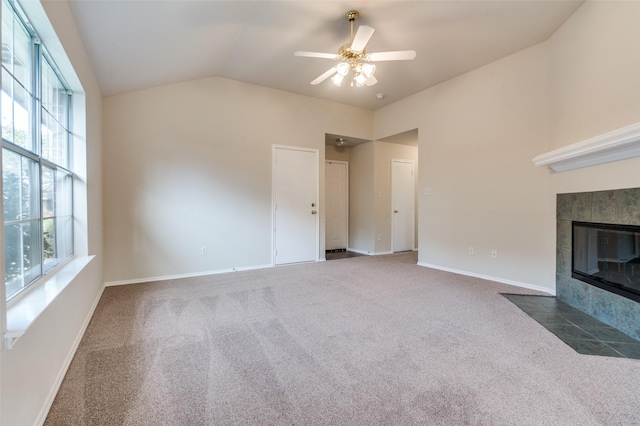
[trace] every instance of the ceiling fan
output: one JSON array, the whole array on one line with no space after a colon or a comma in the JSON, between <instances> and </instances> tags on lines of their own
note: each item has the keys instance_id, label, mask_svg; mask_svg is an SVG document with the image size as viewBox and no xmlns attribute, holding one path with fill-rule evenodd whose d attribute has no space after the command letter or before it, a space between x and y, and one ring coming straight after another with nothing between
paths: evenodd
<instances>
[{"instance_id":1,"label":"ceiling fan","mask_svg":"<svg viewBox=\"0 0 640 426\"><path fill-rule=\"evenodd\" d=\"M316 85L331 77L334 84L340 86L347 75L351 72L352 76L351 85L362 86L371 86L377 84L377 79L373 76L376 66L370 62L401 60L413 60L417 53L413 50L366 53L365 47L375 30L368 26L360 26L354 38L353 25L359 15L359 11L351 10L344 15L350 23L350 43L341 46L337 54L303 51L294 52L295 56L329 59L340 61L340 63L325 72L311 82L312 85Z\"/></svg>"}]
</instances>

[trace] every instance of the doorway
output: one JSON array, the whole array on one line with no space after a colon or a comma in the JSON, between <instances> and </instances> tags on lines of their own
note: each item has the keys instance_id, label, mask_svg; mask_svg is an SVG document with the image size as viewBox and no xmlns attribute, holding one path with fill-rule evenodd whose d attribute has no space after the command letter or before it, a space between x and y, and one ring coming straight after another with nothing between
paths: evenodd
<instances>
[{"instance_id":1,"label":"doorway","mask_svg":"<svg viewBox=\"0 0 640 426\"><path fill-rule=\"evenodd\" d=\"M342 249L346 250L348 245L348 162L330 160L325 162L325 197L326 201L325 206L325 246L326 250L337 250Z\"/></svg>"},{"instance_id":2,"label":"doorway","mask_svg":"<svg viewBox=\"0 0 640 426\"><path fill-rule=\"evenodd\" d=\"M315 261L319 259L319 253L318 188L318 150L283 146L273 146L273 211L274 249L273 256L275 265Z\"/></svg>"},{"instance_id":3,"label":"doorway","mask_svg":"<svg viewBox=\"0 0 640 426\"><path fill-rule=\"evenodd\" d=\"M392 223L392 252L410 251L414 249L415 242L414 233L415 218L414 199L415 195L414 188L414 161L406 160L392 159L391 175Z\"/></svg>"}]
</instances>

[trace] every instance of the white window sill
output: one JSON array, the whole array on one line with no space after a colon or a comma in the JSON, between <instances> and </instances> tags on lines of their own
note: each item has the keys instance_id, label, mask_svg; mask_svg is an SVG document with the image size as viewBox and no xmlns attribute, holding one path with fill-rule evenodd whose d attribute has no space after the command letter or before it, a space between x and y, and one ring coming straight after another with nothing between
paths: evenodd
<instances>
[{"instance_id":1,"label":"white window sill","mask_svg":"<svg viewBox=\"0 0 640 426\"><path fill-rule=\"evenodd\" d=\"M7 309L7 330L4 334L5 347L10 350L15 343L28 329L35 321L57 297L80 273L91 261L96 256L84 256L80 257L76 257L71 260L42 284L31 290L15 304Z\"/></svg>"}]
</instances>

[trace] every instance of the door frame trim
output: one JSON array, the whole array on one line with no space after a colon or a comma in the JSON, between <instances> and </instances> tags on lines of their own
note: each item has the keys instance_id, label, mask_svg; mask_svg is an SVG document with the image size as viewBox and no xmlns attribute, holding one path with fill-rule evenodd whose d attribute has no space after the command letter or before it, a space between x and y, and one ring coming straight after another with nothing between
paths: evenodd
<instances>
[{"instance_id":1,"label":"door frame trim","mask_svg":"<svg viewBox=\"0 0 640 426\"><path fill-rule=\"evenodd\" d=\"M329 160L325 159L325 203L327 198L326 187L326 163L332 163L345 164L346 168L346 173L345 177L346 183L345 187L346 207L346 225L345 229L346 235L345 242L346 240L346 245L345 249L349 249L349 162L345 161L333 160ZM326 221L325 223L325 251L326 249Z\"/></svg>"},{"instance_id":2,"label":"door frame trim","mask_svg":"<svg viewBox=\"0 0 640 426\"><path fill-rule=\"evenodd\" d=\"M394 188L393 181L393 175L394 177L393 166L394 162L403 163L410 163L412 166L412 197L413 203L411 224L412 232L412 238L413 242L411 250L416 250L415 224L416 210L416 199L415 190L416 186L415 177L415 162L412 160L400 159L392 158L390 163L391 181L390 213L391 221L391 239L390 243L391 253L395 253L394 243L395 245L394 232L394 223L393 188Z\"/></svg>"},{"instance_id":3,"label":"door frame trim","mask_svg":"<svg viewBox=\"0 0 640 426\"><path fill-rule=\"evenodd\" d=\"M315 187L316 209L317 213L316 216L315 247L315 262L320 261L320 235L319 237L321 211L319 208L319 188L320 184L319 165L319 150L317 149L297 146L293 146L277 144L272 144L272 180L271 184L272 194L271 200L272 228L271 234L272 238L271 265L274 267L280 265L276 265L276 216L275 212L276 196L276 150L281 149L314 153L316 157L315 168L315 173L316 183ZM286 263L281 266L286 266Z\"/></svg>"}]
</instances>

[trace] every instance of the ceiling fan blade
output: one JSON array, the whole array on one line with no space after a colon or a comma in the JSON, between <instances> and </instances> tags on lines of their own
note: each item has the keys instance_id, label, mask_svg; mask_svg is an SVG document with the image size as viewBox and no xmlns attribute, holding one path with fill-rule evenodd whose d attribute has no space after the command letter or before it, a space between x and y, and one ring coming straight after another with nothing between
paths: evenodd
<instances>
[{"instance_id":1,"label":"ceiling fan blade","mask_svg":"<svg viewBox=\"0 0 640 426\"><path fill-rule=\"evenodd\" d=\"M416 56L416 52L413 50L408 50L404 51L393 51L383 52L371 53L367 55L370 61L382 61L405 60L413 60Z\"/></svg>"},{"instance_id":2,"label":"ceiling fan blade","mask_svg":"<svg viewBox=\"0 0 640 426\"><path fill-rule=\"evenodd\" d=\"M363 51L367 43L373 34L375 30L374 28L367 26L360 26L358 29L356 34L351 45L351 49L355 51Z\"/></svg>"},{"instance_id":3,"label":"ceiling fan blade","mask_svg":"<svg viewBox=\"0 0 640 426\"><path fill-rule=\"evenodd\" d=\"M334 66L321 75L309 83L312 85L316 85L319 84L328 78L333 74L336 72L336 67Z\"/></svg>"},{"instance_id":4,"label":"ceiling fan blade","mask_svg":"<svg viewBox=\"0 0 640 426\"><path fill-rule=\"evenodd\" d=\"M317 58L330 59L337 59L338 55L329 53L314 52L306 51L296 51L295 53L294 51L294 56L307 57Z\"/></svg>"},{"instance_id":5,"label":"ceiling fan blade","mask_svg":"<svg viewBox=\"0 0 640 426\"><path fill-rule=\"evenodd\" d=\"M378 81L377 80L374 76L371 76L366 82L366 86L371 86L375 85Z\"/></svg>"}]
</instances>

